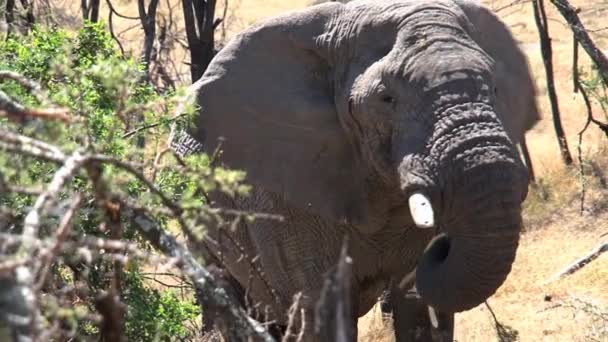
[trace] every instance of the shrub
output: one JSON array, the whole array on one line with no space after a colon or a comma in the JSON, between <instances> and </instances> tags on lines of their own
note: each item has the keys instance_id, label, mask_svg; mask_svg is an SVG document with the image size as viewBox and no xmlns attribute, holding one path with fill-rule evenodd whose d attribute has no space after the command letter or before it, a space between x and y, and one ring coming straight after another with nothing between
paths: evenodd
<instances>
[{"instance_id":1,"label":"shrub","mask_svg":"<svg viewBox=\"0 0 608 342\"><path fill-rule=\"evenodd\" d=\"M159 223L166 229L183 225L186 219L194 222L205 205L202 194L215 188L231 193L246 193L247 187L240 184L245 174L241 172L210 168L207 155L189 157L187 167L178 165L170 153L162 153L171 124L189 125L193 107L178 117L170 116L183 90L161 96L145 80L142 65L134 60L121 56L103 25L88 23L76 35L63 30L35 27L30 35L23 37L14 36L0 43L0 69L15 71L40 82L45 91L41 100L13 81L0 82L0 90L24 104L35 107L53 104L68 108L74 119L69 124L33 119L18 123L0 117L2 128L51 143L70 153L78 150L105 155L128 164L143 176L138 177L119 165L107 163L78 172L61 192L59 204L42 224L41 239L45 237L52 243L58 223L75 194L81 194L83 199L67 242L50 265L52 275L42 279L44 286L40 304L44 326L58 328L57 336L69 337L100 334L98 308L100 295L116 287L121 288L122 301L127 304L125 332L129 341L188 339L193 337L193 321L200 312L190 291L183 296L171 291L160 291L148 285L141 271L152 252L132 224L119 214L112 224L112 205L119 205L121 199L153 211L167 206L167 199L189 209L177 223L161 209L155 211ZM0 193L1 212L9 212L10 222L0 226L0 233L17 234L22 228L22 222L39 194L37 189L50 182L60 166L51 161L15 153L0 149L0 185L9 184L11 190ZM115 251L91 246L91 238L125 239L127 244ZM147 143L144 148L135 144L134 139L145 135ZM164 197L155 194L145 182L143 175ZM99 193L108 193L108 198L99 199ZM96 188L105 184L109 188L103 191ZM116 279L122 279L118 285L112 282ZM0 255L0 262L8 258Z\"/></svg>"}]
</instances>

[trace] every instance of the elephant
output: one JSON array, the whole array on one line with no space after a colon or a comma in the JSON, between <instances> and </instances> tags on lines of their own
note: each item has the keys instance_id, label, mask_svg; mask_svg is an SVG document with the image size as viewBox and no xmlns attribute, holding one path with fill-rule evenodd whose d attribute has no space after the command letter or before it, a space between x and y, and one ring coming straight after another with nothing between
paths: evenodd
<instances>
[{"instance_id":1,"label":"elephant","mask_svg":"<svg viewBox=\"0 0 608 342\"><path fill-rule=\"evenodd\" d=\"M265 307L266 316L283 329L288 323L286 314L296 293L302 293L299 305L304 311L305 338L314 342L314 307L319 298L325 274L336 264L345 236L353 264L351 285L353 328L358 318L368 312L386 288L391 288L396 340L452 339L454 314L475 307L492 295L504 283L516 255L522 223L522 203L528 194L528 173L515 147L540 118L535 98L536 91L527 59L506 25L490 10L474 0L357 0L346 3L334 2L320 4L267 19L242 32L220 50L201 77L187 91L200 108L193 127L184 135L174 136L171 143L179 153L214 152L214 164L247 171L246 181L253 186L249 195L230 198L218 193L209 194L213 206L281 215L284 220L263 219L241 223L233 231L211 222L208 228L209 243L203 247L209 258L221 259L230 284L246 292L249 302ZM414 332L421 319L430 327L443 326L440 336ZM411 287L416 290L416 297L406 296Z\"/></svg>"}]
</instances>

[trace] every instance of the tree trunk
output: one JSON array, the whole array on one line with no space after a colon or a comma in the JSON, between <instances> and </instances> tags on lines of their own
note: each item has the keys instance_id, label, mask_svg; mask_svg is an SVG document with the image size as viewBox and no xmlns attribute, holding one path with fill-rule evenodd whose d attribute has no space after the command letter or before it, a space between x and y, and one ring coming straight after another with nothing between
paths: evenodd
<instances>
[{"instance_id":1,"label":"tree trunk","mask_svg":"<svg viewBox=\"0 0 608 342\"><path fill-rule=\"evenodd\" d=\"M203 74L214 55L214 33L215 27L220 23L214 21L214 16L216 4L216 0L210 0L206 1L200 0L184 0L182 1L186 31L191 60L191 77L193 83L200 78Z\"/></svg>"},{"instance_id":2,"label":"tree trunk","mask_svg":"<svg viewBox=\"0 0 608 342\"><path fill-rule=\"evenodd\" d=\"M14 16L15 0L6 0L5 14L5 18L7 25L7 36L11 34L13 30L14 22Z\"/></svg>"},{"instance_id":3,"label":"tree trunk","mask_svg":"<svg viewBox=\"0 0 608 342\"><path fill-rule=\"evenodd\" d=\"M532 0L533 5L535 21L538 29L543 60L546 73L548 95L550 100L554 127L557 137L559 146L563 160L566 165L571 165L573 161L568 145L562 125L557 96L555 88L553 75L552 52L551 42L548 31L548 23L544 7L543 0Z\"/></svg>"},{"instance_id":4,"label":"tree trunk","mask_svg":"<svg viewBox=\"0 0 608 342\"><path fill-rule=\"evenodd\" d=\"M26 13L25 14L26 23L25 23L28 30L30 30L33 26L35 22L34 11L34 0L30 2L27 1L29 0L21 0L21 4Z\"/></svg>"},{"instance_id":5,"label":"tree trunk","mask_svg":"<svg viewBox=\"0 0 608 342\"><path fill-rule=\"evenodd\" d=\"M158 0L151 0L148 6L147 13L144 0L138 0L138 6L139 14L145 37L144 40L144 45L142 58L144 63L146 77L149 78L150 64L153 50L156 31L156 13L158 5Z\"/></svg>"},{"instance_id":6,"label":"tree trunk","mask_svg":"<svg viewBox=\"0 0 608 342\"><path fill-rule=\"evenodd\" d=\"M83 18L83 20L87 20L95 23L99 21L99 14L100 0L81 0L81 7Z\"/></svg>"}]
</instances>

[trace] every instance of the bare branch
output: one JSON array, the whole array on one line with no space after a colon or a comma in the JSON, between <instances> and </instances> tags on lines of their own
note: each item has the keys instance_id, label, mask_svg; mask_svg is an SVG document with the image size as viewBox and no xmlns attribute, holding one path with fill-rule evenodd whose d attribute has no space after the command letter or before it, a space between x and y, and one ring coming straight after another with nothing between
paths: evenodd
<instances>
[{"instance_id":1,"label":"bare branch","mask_svg":"<svg viewBox=\"0 0 608 342\"><path fill-rule=\"evenodd\" d=\"M596 66L597 66L605 84L608 85L608 57L598 48L589 35L577 14L576 9L569 4L567 0L550 0L569 24L577 40L583 47Z\"/></svg>"},{"instance_id":2,"label":"bare branch","mask_svg":"<svg viewBox=\"0 0 608 342\"><path fill-rule=\"evenodd\" d=\"M0 116L5 116L12 120L21 122L29 118L37 118L49 120L58 120L67 123L73 119L67 114L69 110L62 108L52 108L38 109L28 108L13 100L1 90L0 92Z\"/></svg>"},{"instance_id":3,"label":"bare branch","mask_svg":"<svg viewBox=\"0 0 608 342\"><path fill-rule=\"evenodd\" d=\"M138 17L128 16L120 13L116 10L111 1L112 0L106 0L106 2L111 12L117 16L124 19L133 20L140 20L140 17Z\"/></svg>"},{"instance_id":4,"label":"bare branch","mask_svg":"<svg viewBox=\"0 0 608 342\"><path fill-rule=\"evenodd\" d=\"M16 152L34 157L40 158L57 163L63 163L67 157L61 150L54 146L44 142L6 130L0 129L0 148L10 151Z\"/></svg>"},{"instance_id":5,"label":"bare branch","mask_svg":"<svg viewBox=\"0 0 608 342\"><path fill-rule=\"evenodd\" d=\"M41 86L36 82L35 82L16 72L7 70L0 70L0 80L4 80L9 79L15 81L38 99L38 101L43 102L44 100L42 96Z\"/></svg>"},{"instance_id":6,"label":"bare branch","mask_svg":"<svg viewBox=\"0 0 608 342\"><path fill-rule=\"evenodd\" d=\"M106 2L109 6L110 10L108 14L108 20L109 32L112 38L117 44L123 56L125 55L125 51L123 46L122 45L122 44L116 35L114 31L113 22L113 15L115 14L119 16L117 12L114 9L112 4L110 0L106 0ZM138 19L140 18L135 18Z\"/></svg>"}]
</instances>

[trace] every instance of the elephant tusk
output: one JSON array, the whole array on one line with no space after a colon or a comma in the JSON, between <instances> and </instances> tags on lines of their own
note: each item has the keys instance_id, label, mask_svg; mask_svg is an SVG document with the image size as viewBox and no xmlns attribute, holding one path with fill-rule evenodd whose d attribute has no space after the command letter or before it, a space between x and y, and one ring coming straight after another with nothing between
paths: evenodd
<instances>
[{"instance_id":1,"label":"elephant tusk","mask_svg":"<svg viewBox=\"0 0 608 342\"><path fill-rule=\"evenodd\" d=\"M409 206L411 215L414 222L418 228L431 228L435 225L434 218L434 214L432 206L429 198L421 193L417 192L412 194L409 198Z\"/></svg>"}]
</instances>

